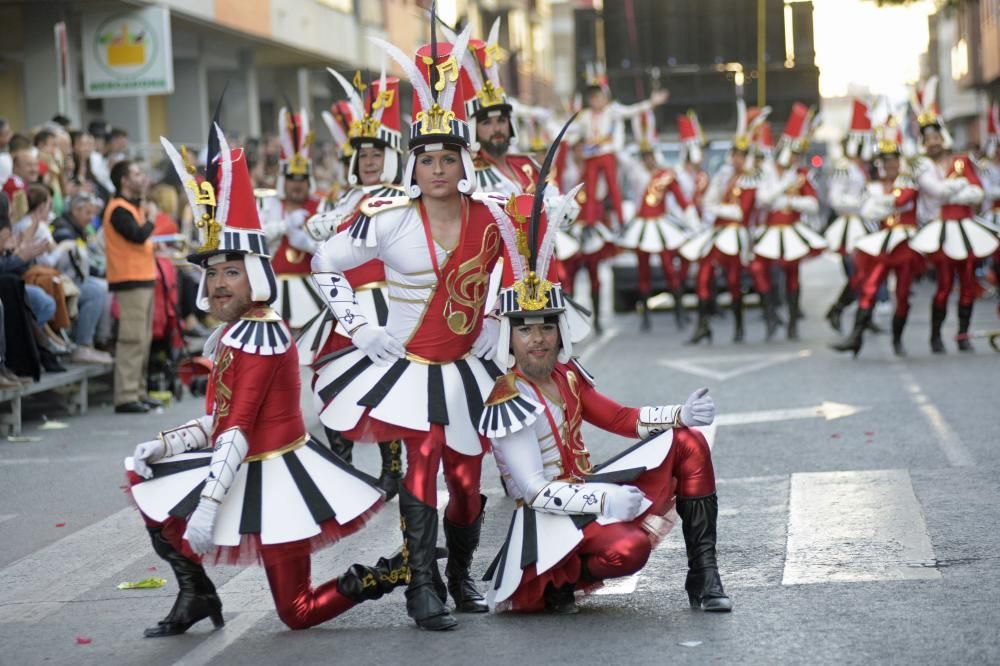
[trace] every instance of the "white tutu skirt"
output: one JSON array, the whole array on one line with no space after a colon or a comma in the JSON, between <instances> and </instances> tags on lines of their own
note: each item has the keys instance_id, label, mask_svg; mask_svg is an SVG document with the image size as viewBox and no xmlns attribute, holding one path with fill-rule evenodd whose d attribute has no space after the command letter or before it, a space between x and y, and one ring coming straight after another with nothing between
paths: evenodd
<instances>
[{"instance_id":1,"label":"white tutu skirt","mask_svg":"<svg viewBox=\"0 0 1000 666\"><path fill-rule=\"evenodd\" d=\"M871 232L858 215L843 215L836 218L832 221L823 234L828 246L828 250L843 255L848 255L854 252L857 241Z\"/></svg>"},{"instance_id":2,"label":"white tutu skirt","mask_svg":"<svg viewBox=\"0 0 1000 666\"><path fill-rule=\"evenodd\" d=\"M624 249L637 250L653 254L657 254L666 250L672 251L678 249L688 238L690 232L665 216L654 218L634 218L627 225L618 241L618 245Z\"/></svg>"},{"instance_id":3,"label":"white tutu skirt","mask_svg":"<svg viewBox=\"0 0 1000 666\"><path fill-rule=\"evenodd\" d=\"M1000 239L994 231L978 220L969 218L958 220L933 220L923 227L909 243L913 249L926 255L943 255L949 259L960 261L970 258L982 258L992 255L1000 245Z\"/></svg>"},{"instance_id":4,"label":"white tutu skirt","mask_svg":"<svg viewBox=\"0 0 1000 666\"><path fill-rule=\"evenodd\" d=\"M766 259L790 262L797 261L807 257L816 255L828 247L824 237L800 222L789 225L772 225L764 226L758 233L754 248L754 255Z\"/></svg>"},{"instance_id":5,"label":"white tutu skirt","mask_svg":"<svg viewBox=\"0 0 1000 666\"><path fill-rule=\"evenodd\" d=\"M345 343L349 343L347 332L325 305L321 311L306 324L295 337L300 365L309 367L321 357L331 335L335 335L345 338ZM356 291L357 309L368 321L384 327L388 319L388 306L386 294L380 286Z\"/></svg>"},{"instance_id":6,"label":"white tutu skirt","mask_svg":"<svg viewBox=\"0 0 1000 666\"><path fill-rule=\"evenodd\" d=\"M741 258L744 262L748 261L752 250L749 231L746 227L738 223L732 223L721 226L717 225L698 232L684 243L679 250L679 254L688 261L698 261L710 255L714 249L726 255Z\"/></svg>"},{"instance_id":7,"label":"white tutu skirt","mask_svg":"<svg viewBox=\"0 0 1000 666\"><path fill-rule=\"evenodd\" d=\"M277 275L277 296L272 307L292 329L299 329L304 327L318 314L326 308L324 300L312 282L310 274L295 275L291 274Z\"/></svg>"}]
</instances>

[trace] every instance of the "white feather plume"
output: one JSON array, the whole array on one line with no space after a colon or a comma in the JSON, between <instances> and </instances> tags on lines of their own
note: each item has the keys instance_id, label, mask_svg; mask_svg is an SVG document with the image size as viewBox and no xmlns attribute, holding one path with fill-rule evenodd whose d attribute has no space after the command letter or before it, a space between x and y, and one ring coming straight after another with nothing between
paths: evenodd
<instances>
[{"instance_id":1,"label":"white feather plume","mask_svg":"<svg viewBox=\"0 0 1000 666\"><path fill-rule=\"evenodd\" d=\"M338 82L344 90L348 98L348 103L350 104L354 118L357 119L363 118L365 114L364 103L357 91L352 84L343 77L340 73L333 69L328 67L327 70Z\"/></svg>"},{"instance_id":2,"label":"white feather plume","mask_svg":"<svg viewBox=\"0 0 1000 666\"><path fill-rule=\"evenodd\" d=\"M219 153L221 178L216 196L217 205L215 218L218 224L225 225L227 220L231 202L232 178L233 165L231 152L225 134L218 124L214 123L214 129L218 137L220 149Z\"/></svg>"},{"instance_id":3,"label":"white feather plume","mask_svg":"<svg viewBox=\"0 0 1000 666\"><path fill-rule=\"evenodd\" d=\"M492 215L498 226L502 238L507 248L507 258L510 262L511 269L515 280L523 280L527 273L523 258L518 249L516 229L513 222L494 200L484 197L483 201Z\"/></svg>"},{"instance_id":4,"label":"white feather plume","mask_svg":"<svg viewBox=\"0 0 1000 666\"><path fill-rule=\"evenodd\" d=\"M402 68L419 98L422 109L430 109L434 103L434 98L429 84L424 78L412 59L394 45L375 37L368 37L371 42L382 49Z\"/></svg>"},{"instance_id":5,"label":"white feather plume","mask_svg":"<svg viewBox=\"0 0 1000 666\"><path fill-rule=\"evenodd\" d=\"M455 82L447 81L439 101L440 107L446 110L451 109L456 92L458 88L464 60L464 55L468 53L468 43L471 36L472 25L470 23L459 35L452 47L452 54L456 56L456 62L459 69L458 78Z\"/></svg>"},{"instance_id":6,"label":"white feather plume","mask_svg":"<svg viewBox=\"0 0 1000 666\"><path fill-rule=\"evenodd\" d=\"M188 173L182 157L169 140L161 136L160 139L161 144L170 161L172 166L181 182L183 191L186 196L195 219L200 219L205 212L204 207L196 203L196 199L194 191L187 187L187 182L194 177Z\"/></svg>"},{"instance_id":7,"label":"white feather plume","mask_svg":"<svg viewBox=\"0 0 1000 666\"><path fill-rule=\"evenodd\" d=\"M741 98L737 98L737 136L746 134L748 130L747 121L747 110L745 101Z\"/></svg>"},{"instance_id":8,"label":"white feather plume","mask_svg":"<svg viewBox=\"0 0 1000 666\"><path fill-rule=\"evenodd\" d=\"M500 16L497 16L492 25L486 42L487 46L493 46L498 44L500 21ZM487 75L495 88L500 89L500 83L498 69L498 63L494 57L492 64L486 68Z\"/></svg>"},{"instance_id":9,"label":"white feather plume","mask_svg":"<svg viewBox=\"0 0 1000 666\"><path fill-rule=\"evenodd\" d=\"M284 154L284 159L290 159L294 152L294 143L291 134L291 130L288 126L288 118L289 110L283 106L279 112L279 134L281 147Z\"/></svg>"},{"instance_id":10,"label":"white feather plume","mask_svg":"<svg viewBox=\"0 0 1000 666\"><path fill-rule=\"evenodd\" d=\"M552 215L548 216L545 233L538 251L536 266L538 277L546 279L551 261L555 251L555 242L561 221L564 217L569 206L572 205L583 184L580 183L562 196Z\"/></svg>"},{"instance_id":11,"label":"white feather plume","mask_svg":"<svg viewBox=\"0 0 1000 666\"><path fill-rule=\"evenodd\" d=\"M342 127L340 125L329 111L322 111L322 117L330 132L334 138L338 145L338 148L347 142L348 138Z\"/></svg>"}]
</instances>

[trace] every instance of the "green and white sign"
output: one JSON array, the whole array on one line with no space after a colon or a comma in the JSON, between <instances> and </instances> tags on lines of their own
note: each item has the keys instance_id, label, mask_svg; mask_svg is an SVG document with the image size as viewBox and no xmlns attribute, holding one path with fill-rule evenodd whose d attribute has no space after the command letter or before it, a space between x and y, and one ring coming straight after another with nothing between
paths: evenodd
<instances>
[{"instance_id":1,"label":"green and white sign","mask_svg":"<svg viewBox=\"0 0 1000 666\"><path fill-rule=\"evenodd\" d=\"M174 88L169 9L161 7L99 13L88 13L83 16L82 44L84 71L84 92L87 97L114 97L172 93Z\"/></svg>"}]
</instances>

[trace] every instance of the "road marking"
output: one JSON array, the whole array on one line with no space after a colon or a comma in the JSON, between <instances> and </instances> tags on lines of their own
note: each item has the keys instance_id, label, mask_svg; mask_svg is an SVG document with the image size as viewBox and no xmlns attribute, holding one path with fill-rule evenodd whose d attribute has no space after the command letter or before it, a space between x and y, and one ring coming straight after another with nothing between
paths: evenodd
<instances>
[{"instance_id":1,"label":"road marking","mask_svg":"<svg viewBox=\"0 0 1000 666\"><path fill-rule=\"evenodd\" d=\"M714 444L715 442L718 424L718 417L715 422L707 426L703 426L694 428L702 433L706 439L710 450L714 450Z\"/></svg>"},{"instance_id":2,"label":"road marking","mask_svg":"<svg viewBox=\"0 0 1000 666\"><path fill-rule=\"evenodd\" d=\"M908 392L928 423L937 435L937 442L948 461L953 466L965 467L976 465L972 455L949 425L935 405L932 404L910 371L899 365L897 370Z\"/></svg>"},{"instance_id":3,"label":"road marking","mask_svg":"<svg viewBox=\"0 0 1000 666\"><path fill-rule=\"evenodd\" d=\"M17 517L18 514L0 514L0 524L1 524L16 517Z\"/></svg>"},{"instance_id":4,"label":"road marking","mask_svg":"<svg viewBox=\"0 0 1000 666\"><path fill-rule=\"evenodd\" d=\"M913 490L909 474L903 469L851 472L795 473L791 478L786 559L782 581L782 585L893 580L937 580L940 576L922 512Z\"/></svg>"},{"instance_id":5,"label":"road marking","mask_svg":"<svg viewBox=\"0 0 1000 666\"><path fill-rule=\"evenodd\" d=\"M101 461L107 461L109 456L87 455L55 457L4 458L0 459L0 466L13 466L37 464L68 463L74 464Z\"/></svg>"},{"instance_id":6,"label":"road marking","mask_svg":"<svg viewBox=\"0 0 1000 666\"><path fill-rule=\"evenodd\" d=\"M269 613L256 610L255 612L244 612L228 620L224 628L212 634L182 658L175 662L175 666L203 666L210 663L231 645L239 639Z\"/></svg>"},{"instance_id":7,"label":"road marking","mask_svg":"<svg viewBox=\"0 0 1000 666\"><path fill-rule=\"evenodd\" d=\"M596 595L618 595L631 594L636 590L639 579L639 573L624 577L607 580L601 587L592 593Z\"/></svg>"},{"instance_id":8,"label":"road marking","mask_svg":"<svg viewBox=\"0 0 1000 666\"><path fill-rule=\"evenodd\" d=\"M812 350L803 349L795 352L716 355L678 359L663 359L657 362L661 365L690 374L718 381L724 381L742 375L759 371L768 367L795 360L806 358L812 355ZM721 369L717 366L735 366L728 369Z\"/></svg>"},{"instance_id":9,"label":"road marking","mask_svg":"<svg viewBox=\"0 0 1000 666\"><path fill-rule=\"evenodd\" d=\"M137 511L127 507L86 528L82 529L14 562L0 570L0 578L4 583L0 588L0 622L36 623L60 608L95 586L94 571L108 575L126 568L151 552L147 536Z\"/></svg>"},{"instance_id":10,"label":"road marking","mask_svg":"<svg viewBox=\"0 0 1000 666\"><path fill-rule=\"evenodd\" d=\"M716 417L714 425L719 426L725 426L817 418L823 418L828 421L847 417L869 409L869 407L856 406L840 403L825 401L818 406L810 407L768 410L723 414Z\"/></svg>"},{"instance_id":11,"label":"road marking","mask_svg":"<svg viewBox=\"0 0 1000 666\"><path fill-rule=\"evenodd\" d=\"M585 349L578 357L579 361L583 364L588 363L592 357L614 339L620 333L620 329L614 327L606 330L599 338L588 343Z\"/></svg>"}]
</instances>

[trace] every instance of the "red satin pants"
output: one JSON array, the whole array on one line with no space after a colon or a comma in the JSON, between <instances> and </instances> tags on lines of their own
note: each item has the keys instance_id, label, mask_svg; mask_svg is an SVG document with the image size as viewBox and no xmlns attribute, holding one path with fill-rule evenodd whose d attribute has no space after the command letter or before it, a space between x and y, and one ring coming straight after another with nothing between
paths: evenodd
<instances>
[{"instance_id":1,"label":"red satin pants","mask_svg":"<svg viewBox=\"0 0 1000 666\"><path fill-rule=\"evenodd\" d=\"M675 268L674 258L679 256L675 250L663 250L659 255L666 285L670 291L675 292L682 286L683 280L687 273L689 262L681 258L679 266ZM650 262L652 254L636 249L638 276L638 286L640 294L650 294L652 287L652 278Z\"/></svg>"},{"instance_id":2,"label":"red satin pants","mask_svg":"<svg viewBox=\"0 0 1000 666\"><path fill-rule=\"evenodd\" d=\"M797 292L799 288L799 266L800 260L790 261L769 259L761 257L755 257L751 262L749 268L755 290L763 296L771 291L771 266L776 266L785 272L787 293Z\"/></svg>"},{"instance_id":3,"label":"red satin pants","mask_svg":"<svg viewBox=\"0 0 1000 666\"><path fill-rule=\"evenodd\" d=\"M856 263L856 275L859 275L859 308L870 309L874 307L876 295L881 285L887 278L889 271L893 271L896 276L895 298L896 302L895 316L904 318L908 316L910 291L914 276L920 271L923 261L922 256L911 249L907 243L903 242L896 246L891 253L875 258L858 253L857 257L867 257L863 263Z\"/></svg>"},{"instance_id":4,"label":"red satin pants","mask_svg":"<svg viewBox=\"0 0 1000 666\"><path fill-rule=\"evenodd\" d=\"M592 223L603 218L603 201L597 200L597 191L598 179L603 176L617 216L619 225L625 223L622 211L622 196L618 185L617 168L617 160L615 154L607 154L584 159L584 183L585 201L583 211L583 219L587 222Z\"/></svg>"},{"instance_id":5,"label":"red satin pants","mask_svg":"<svg viewBox=\"0 0 1000 666\"><path fill-rule=\"evenodd\" d=\"M933 298L934 307L940 309L946 309L948 300L954 281L954 275L958 273L959 283L959 306L970 306L974 303L977 293L977 286L975 275L976 258L971 256L964 260L953 260L943 255L939 255L931 258L937 274L937 289Z\"/></svg>"},{"instance_id":6,"label":"red satin pants","mask_svg":"<svg viewBox=\"0 0 1000 666\"><path fill-rule=\"evenodd\" d=\"M446 445L444 426L433 423L430 430L421 439L409 438L404 440L407 459L407 468L403 483L407 490L417 499L430 506L437 507L437 474L443 462L445 482L450 496L445 515L448 521L458 526L470 526L479 516L482 511L480 489L483 454L470 456L458 453Z\"/></svg>"},{"instance_id":7,"label":"red satin pants","mask_svg":"<svg viewBox=\"0 0 1000 666\"><path fill-rule=\"evenodd\" d=\"M274 548L262 547L261 554L272 595L279 618L291 629L304 629L320 624L336 617L354 606L355 602L340 594L337 589L338 578L333 579L315 588L311 584L311 558L308 544L283 544Z\"/></svg>"},{"instance_id":8,"label":"red satin pants","mask_svg":"<svg viewBox=\"0 0 1000 666\"><path fill-rule=\"evenodd\" d=\"M741 258L737 255L729 255L713 247L709 254L700 260L696 280L696 293L700 301L708 301L711 297L711 283L715 267L719 267L724 270L728 289L734 301L738 300L742 294L741 278L742 270Z\"/></svg>"}]
</instances>

